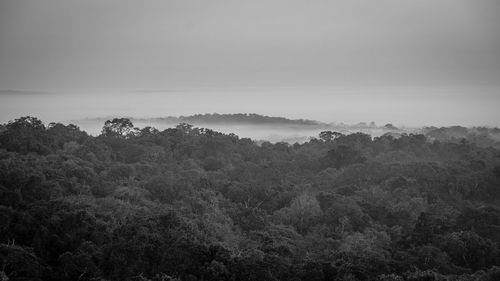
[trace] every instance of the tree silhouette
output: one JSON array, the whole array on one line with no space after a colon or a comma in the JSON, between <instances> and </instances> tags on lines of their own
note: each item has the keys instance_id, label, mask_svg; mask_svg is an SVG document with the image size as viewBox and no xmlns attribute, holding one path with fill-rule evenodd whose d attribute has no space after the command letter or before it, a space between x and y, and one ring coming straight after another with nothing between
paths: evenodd
<instances>
[{"instance_id":1,"label":"tree silhouette","mask_svg":"<svg viewBox=\"0 0 500 281\"><path fill-rule=\"evenodd\" d=\"M127 118L115 118L111 120L107 120L104 125L102 131L102 135L110 137L128 137L135 132L135 130L132 122Z\"/></svg>"}]
</instances>

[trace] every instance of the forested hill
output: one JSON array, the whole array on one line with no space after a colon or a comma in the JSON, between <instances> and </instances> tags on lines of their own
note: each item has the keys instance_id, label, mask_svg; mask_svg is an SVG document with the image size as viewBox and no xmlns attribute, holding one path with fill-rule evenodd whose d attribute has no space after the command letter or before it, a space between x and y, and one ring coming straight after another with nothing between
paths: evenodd
<instances>
[{"instance_id":1,"label":"forested hill","mask_svg":"<svg viewBox=\"0 0 500 281\"><path fill-rule=\"evenodd\" d=\"M297 125L305 125L309 126L314 125L327 125L318 121L299 119L289 119L282 117L273 117L251 113L223 114L214 113L212 114L199 114L188 116L172 117L168 117L164 119L171 121L179 123L183 122L188 123L225 124L231 123L252 124L258 124L262 125L269 124ZM160 120L162 118L157 118Z\"/></svg>"},{"instance_id":2,"label":"forested hill","mask_svg":"<svg viewBox=\"0 0 500 281\"><path fill-rule=\"evenodd\" d=\"M183 124L160 131L150 127L136 129L130 120L124 118L105 121L101 136L90 136L75 126L53 123L46 125L34 117L24 117L3 125L0 131L0 280L275 280L358 280L401 281L434 280L487 281L500 280L500 150L490 147L481 147L470 141L442 141L417 134L403 134L397 138L389 134L373 138L363 133L345 134L333 131L323 131L315 138L302 144L272 143L267 142L257 145L250 139Z\"/></svg>"},{"instance_id":3,"label":"forested hill","mask_svg":"<svg viewBox=\"0 0 500 281\"><path fill-rule=\"evenodd\" d=\"M129 120L140 123L149 122L157 123L160 122L170 124L188 123L191 124L232 124L255 125L286 125L309 126L327 126L328 124L314 120L302 119L290 119L283 117L279 117L269 116L252 113L238 113L230 114L208 113L203 114L199 114L184 116L171 116L165 117L143 118L128 118ZM85 120L98 120L103 122L110 118L88 118Z\"/></svg>"}]
</instances>

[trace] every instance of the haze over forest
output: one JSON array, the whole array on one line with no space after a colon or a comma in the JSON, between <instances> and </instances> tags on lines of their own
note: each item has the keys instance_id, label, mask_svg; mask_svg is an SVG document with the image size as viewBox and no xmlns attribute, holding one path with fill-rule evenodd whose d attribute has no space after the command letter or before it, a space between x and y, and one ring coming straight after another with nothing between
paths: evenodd
<instances>
[{"instance_id":1,"label":"haze over forest","mask_svg":"<svg viewBox=\"0 0 500 281\"><path fill-rule=\"evenodd\" d=\"M291 281L499 281L500 275L500 1L496 0L209 0L0 0L0 281Z\"/></svg>"},{"instance_id":2,"label":"haze over forest","mask_svg":"<svg viewBox=\"0 0 500 281\"><path fill-rule=\"evenodd\" d=\"M204 89L142 91L138 90L105 90L101 89L89 90L43 91L8 90L0 91L0 122L5 122L21 116L33 115L48 121L68 122L87 118L125 117L142 118L156 118L170 116L192 115L202 113L255 113L272 116L281 116L293 119L311 119L329 123L337 123L356 124L360 122L374 122L381 125L392 123L396 125L409 127L462 125L467 126L499 126L498 101L492 90L479 89L469 95L463 89L461 93L429 88L407 89L380 89L376 88L359 90L348 88L330 88L311 87L307 88L275 88L253 89L249 88L221 89L210 88Z\"/></svg>"}]
</instances>

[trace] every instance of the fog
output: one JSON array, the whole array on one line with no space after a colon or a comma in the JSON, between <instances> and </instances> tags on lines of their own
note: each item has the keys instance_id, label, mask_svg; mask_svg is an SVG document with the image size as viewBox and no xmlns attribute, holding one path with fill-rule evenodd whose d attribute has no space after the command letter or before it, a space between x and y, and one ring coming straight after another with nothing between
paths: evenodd
<instances>
[{"instance_id":1,"label":"fog","mask_svg":"<svg viewBox=\"0 0 500 281\"><path fill-rule=\"evenodd\" d=\"M346 134L356 132L360 132L368 134L374 137L380 136L386 133L406 133L421 132L421 128L398 128L398 130L389 130L382 127L373 127L375 128L351 126L338 124L308 125L270 124L258 124L212 123L210 124L206 123L190 122L194 127L203 128L209 128L216 131L228 134L235 134L241 138L249 138L258 142L263 141L275 142L302 143L308 141L312 138L318 138L319 133L327 130L340 132ZM100 134L105 121L105 119L97 118L99 119L87 119L73 120L72 123L76 124L83 130L90 134L95 136ZM149 126L162 130L169 128L174 128L179 123L163 122L156 120L145 120L147 119L136 120L132 119L134 126L138 128L143 128Z\"/></svg>"},{"instance_id":2,"label":"fog","mask_svg":"<svg viewBox=\"0 0 500 281\"><path fill-rule=\"evenodd\" d=\"M42 92L20 91L1 91L0 96L0 122L4 123L22 116L35 116L46 122L78 123L78 120L89 118L107 118L118 117L149 118L186 115L201 113L254 113L271 116L278 116L294 119L310 119L328 123L337 123L356 124L360 122L374 122L380 126L388 123L407 127L460 125L469 126L499 126L498 96L494 90L488 88L471 90L438 89L426 88L416 89L400 88L360 88L334 87L282 88L193 88L157 90L129 89L107 90L98 89L80 90L49 90Z\"/></svg>"}]
</instances>

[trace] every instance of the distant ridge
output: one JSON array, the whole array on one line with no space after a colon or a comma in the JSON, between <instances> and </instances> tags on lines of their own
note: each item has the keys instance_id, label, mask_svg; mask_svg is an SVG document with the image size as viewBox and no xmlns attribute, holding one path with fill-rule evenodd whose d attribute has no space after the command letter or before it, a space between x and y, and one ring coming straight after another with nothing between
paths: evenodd
<instances>
[{"instance_id":1,"label":"distant ridge","mask_svg":"<svg viewBox=\"0 0 500 281\"><path fill-rule=\"evenodd\" d=\"M143 122L150 122L171 123L176 124L181 123L204 124L241 124L264 125L268 124L271 125L276 125L280 124L289 125L312 126L325 126L332 125L320 121L305 119L290 119L283 117L278 117L262 115L254 113L240 113L230 114L208 113L203 114L199 114L184 116L177 116L142 118L126 117L132 121ZM108 117L90 118L85 118L85 120L90 120L105 121L115 117L109 116Z\"/></svg>"},{"instance_id":2,"label":"distant ridge","mask_svg":"<svg viewBox=\"0 0 500 281\"><path fill-rule=\"evenodd\" d=\"M231 123L264 124L277 124L300 125L310 125L314 126L319 125L324 125L324 123L312 120L302 119L290 119L282 117L274 117L252 113L221 114L216 113L208 114L198 114L187 116L172 117L160 118L153 118L154 120L163 121L179 122L192 123L198 123L217 124L222 123L226 124Z\"/></svg>"},{"instance_id":3,"label":"distant ridge","mask_svg":"<svg viewBox=\"0 0 500 281\"><path fill-rule=\"evenodd\" d=\"M183 116L151 117L150 118L144 117L138 117L122 116L129 119L133 122L144 123L150 123L173 124L186 123L194 125L233 125L272 126L279 125L294 126L298 126L306 128L318 128L342 130L351 130L349 129L366 130L381 129L395 131L406 131L406 129L397 128L391 124L387 124L384 126L378 126L373 122L369 123L361 122L357 124L334 123L327 123L315 120L305 119L291 119L284 117L269 116L253 113L234 113L228 114L208 113ZM83 120L104 122L118 116L106 116L108 117L86 118Z\"/></svg>"}]
</instances>

